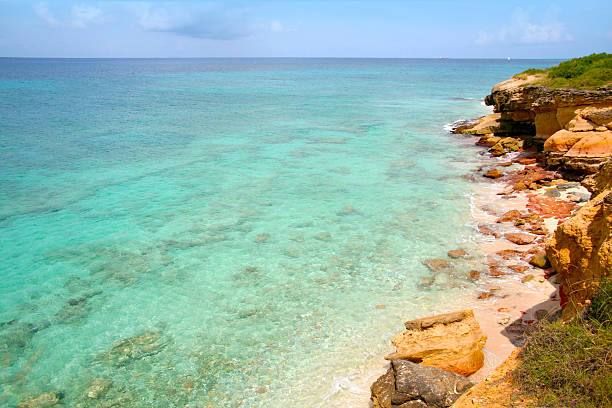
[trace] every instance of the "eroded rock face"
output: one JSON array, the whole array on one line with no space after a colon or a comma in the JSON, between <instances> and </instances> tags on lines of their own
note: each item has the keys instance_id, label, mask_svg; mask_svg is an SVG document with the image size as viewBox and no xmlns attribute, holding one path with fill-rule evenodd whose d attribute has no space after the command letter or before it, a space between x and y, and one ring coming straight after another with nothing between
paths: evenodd
<instances>
[{"instance_id":1,"label":"eroded rock face","mask_svg":"<svg viewBox=\"0 0 612 408\"><path fill-rule=\"evenodd\" d=\"M571 218L559 225L552 239L546 244L546 254L553 268L558 272L562 282L560 290L562 295L563 319L570 319L582 310L586 300L593 295L598 283L602 277L609 276L612 272L612 187L612 160L606 163L595 177L593 192L597 195L574 214Z\"/></svg>"},{"instance_id":2,"label":"eroded rock face","mask_svg":"<svg viewBox=\"0 0 612 408\"><path fill-rule=\"evenodd\" d=\"M403 359L412 361L420 364L454 372L466 376L475 372L483 366L484 356L482 350L487 338L482 331L471 310L438 315L406 322L405 324L406 330L396 335L392 342L397 348L396 352L385 358L390 359Z\"/></svg>"},{"instance_id":3,"label":"eroded rock face","mask_svg":"<svg viewBox=\"0 0 612 408\"><path fill-rule=\"evenodd\" d=\"M500 115L497 119L498 126L491 133L498 136L517 134L531 144L540 145L544 142L544 150L547 156L547 164L582 173L594 173L606 159L612 156L612 88L606 87L593 90L568 89L562 88L556 89L530 84L528 80L514 78L496 85L484 101L489 105L494 106L495 112ZM527 122L534 125L534 132L518 131L525 128Z\"/></svg>"},{"instance_id":4,"label":"eroded rock face","mask_svg":"<svg viewBox=\"0 0 612 408\"><path fill-rule=\"evenodd\" d=\"M374 408L422 408L427 407L434 408L441 408L450 407L464 392L470 388L473 384L463 376L435 368L419 365L406 360L393 359L389 370L371 386L371 397Z\"/></svg>"}]
</instances>

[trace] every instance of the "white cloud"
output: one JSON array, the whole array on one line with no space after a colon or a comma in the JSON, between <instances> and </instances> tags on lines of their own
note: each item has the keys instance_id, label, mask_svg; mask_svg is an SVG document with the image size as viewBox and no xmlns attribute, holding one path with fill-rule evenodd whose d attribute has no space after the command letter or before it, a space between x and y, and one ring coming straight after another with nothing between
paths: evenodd
<instances>
[{"instance_id":1,"label":"white cloud","mask_svg":"<svg viewBox=\"0 0 612 408\"><path fill-rule=\"evenodd\" d=\"M85 28L89 25L93 23L101 23L103 20L103 15L102 10L96 7L81 4L72 7L71 14L71 23L73 27L80 28Z\"/></svg>"},{"instance_id":2,"label":"white cloud","mask_svg":"<svg viewBox=\"0 0 612 408\"><path fill-rule=\"evenodd\" d=\"M46 23L51 27L55 27L61 24L59 21L49 9L47 2L42 2L34 4L34 10L37 15Z\"/></svg>"},{"instance_id":3,"label":"white cloud","mask_svg":"<svg viewBox=\"0 0 612 408\"><path fill-rule=\"evenodd\" d=\"M56 17L55 13L51 11L47 2L42 2L34 4L34 12L50 27L68 27L84 29L93 24L98 24L104 22L105 16L100 8L84 4L75 5L70 9L59 7L59 13L60 17Z\"/></svg>"},{"instance_id":4,"label":"white cloud","mask_svg":"<svg viewBox=\"0 0 612 408\"><path fill-rule=\"evenodd\" d=\"M282 32L286 30L284 28L280 21L276 20L275 20L270 23L270 30L274 32Z\"/></svg>"},{"instance_id":5,"label":"white cloud","mask_svg":"<svg viewBox=\"0 0 612 408\"><path fill-rule=\"evenodd\" d=\"M532 23L527 12L518 7L513 14L510 23L501 27L498 32L488 33L481 30L475 43L482 45L489 44L532 44L555 43L573 40L573 36L568 33L564 24L551 15L545 17L541 23Z\"/></svg>"},{"instance_id":6,"label":"white cloud","mask_svg":"<svg viewBox=\"0 0 612 408\"><path fill-rule=\"evenodd\" d=\"M139 21L140 26L146 31L166 32L181 36L203 39L225 41L252 38L258 34L266 32L284 32L288 31L279 20L266 21L257 19L254 15L252 8L238 4L209 3L203 4L181 4L162 3L158 4L146 4L142 12Z\"/></svg>"}]
</instances>

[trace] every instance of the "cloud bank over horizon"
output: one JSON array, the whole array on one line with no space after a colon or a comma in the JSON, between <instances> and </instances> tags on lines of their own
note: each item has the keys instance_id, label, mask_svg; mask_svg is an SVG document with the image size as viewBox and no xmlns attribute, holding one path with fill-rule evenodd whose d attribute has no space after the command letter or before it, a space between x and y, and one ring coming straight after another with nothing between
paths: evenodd
<instances>
[{"instance_id":1,"label":"cloud bank over horizon","mask_svg":"<svg viewBox=\"0 0 612 408\"><path fill-rule=\"evenodd\" d=\"M567 58L595 52L610 51L610 24L607 16L612 15L612 6L606 2L585 0L579 9L567 0L534 4L524 1L491 3L477 0L462 3L440 0L424 1L283 1L242 2L222 1L80 1L64 0L50 1L0 0L0 56L119 57L279 56L394 57L502 57L508 55L518 58Z\"/></svg>"}]
</instances>

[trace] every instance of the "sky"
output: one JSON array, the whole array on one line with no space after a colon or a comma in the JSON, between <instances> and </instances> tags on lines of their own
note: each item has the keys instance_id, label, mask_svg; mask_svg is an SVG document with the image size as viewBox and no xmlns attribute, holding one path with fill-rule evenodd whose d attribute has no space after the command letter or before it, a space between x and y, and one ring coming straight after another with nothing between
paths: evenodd
<instances>
[{"instance_id":1,"label":"sky","mask_svg":"<svg viewBox=\"0 0 612 408\"><path fill-rule=\"evenodd\" d=\"M597 52L612 52L612 1L580 0L531 1L425 0L335 1L329 0L291 1L144 1L0 0L0 57L382 57L405 58L571 58Z\"/></svg>"}]
</instances>

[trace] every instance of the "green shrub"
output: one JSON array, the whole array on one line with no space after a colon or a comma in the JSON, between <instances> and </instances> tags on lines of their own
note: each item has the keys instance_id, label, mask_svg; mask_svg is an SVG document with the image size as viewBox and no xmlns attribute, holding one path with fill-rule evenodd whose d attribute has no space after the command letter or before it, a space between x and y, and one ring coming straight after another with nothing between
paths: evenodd
<instances>
[{"instance_id":1,"label":"green shrub","mask_svg":"<svg viewBox=\"0 0 612 408\"><path fill-rule=\"evenodd\" d=\"M556 66L544 70L538 69L529 69L519 74L514 77L525 79L529 75L539 75L541 78L536 81L537 84L545 85L554 88L562 87L585 88L594 88L606 85L612 83L612 54L604 53L599 53L563 62Z\"/></svg>"},{"instance_id":2,"label":"green shrub","mask_svg":"<svg viewBox=\"0 0 612 408\"><path fill-rule=\"evenodd\" d=\"M602 282L598 293L591 301L591 305L583 317L566 324L545 322L538 324L526 337L526 342L520 354L521 363L512 375L522 391L533 398L539 406L589 408L612 407L612 328L610 324L610 318L612 314L612 284Z\"/></svg>"}]
</instances>

